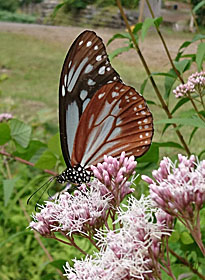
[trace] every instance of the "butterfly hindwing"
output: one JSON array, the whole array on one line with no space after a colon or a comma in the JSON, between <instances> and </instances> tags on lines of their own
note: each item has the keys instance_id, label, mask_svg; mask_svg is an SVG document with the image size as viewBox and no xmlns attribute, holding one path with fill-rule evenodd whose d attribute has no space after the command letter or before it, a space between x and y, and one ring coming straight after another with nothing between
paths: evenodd
<instances>
[{"instance_id":1,"label":"butterfly hindwing","mask_svg":"<svg viewBox=\"0 0 205 280\"><path fill-rule=\"evenodd\" d=\"M134 155L137 157L142 156L149 148L153 134L153 120L152 115L149 110L143 97L135 91L132 87L124 85L120 82L115 82L113 83L104 85L101 89L98 90L86 108L80 120L78 128L75 136L74 147L71 162L74 165L80 162L84 166L97 163L103 161L103 155L105 154L117 157L125 150L126 155Z\"/></svg>"},{"instance_id":2,"label":"butterfly hindwing","mask_svg":"<svg viewBox=\"0 0 205 280\"><path fill-rule=\"evenodd\" d=\"M68 167L70 166L70 159L73 148L73 144L79 121L83 112L93 96L99 88L106 84L115 81L120 81L120 78L118 74L112 67L108 58L105 47L101 39L93 31L85 31L79 35L72 45L65 59L60 78L59 95L59 115L60 131L61 145L64 159Z\"/></svg>"}]
</instances>

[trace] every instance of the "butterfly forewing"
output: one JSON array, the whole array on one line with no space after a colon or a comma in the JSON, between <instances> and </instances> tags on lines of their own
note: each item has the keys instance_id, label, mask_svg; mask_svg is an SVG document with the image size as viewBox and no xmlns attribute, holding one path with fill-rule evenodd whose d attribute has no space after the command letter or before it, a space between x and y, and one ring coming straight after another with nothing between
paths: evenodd
<instances>
[{"instance_id":1,"label":"butterfly forewing","mask_svg":"<svg viewBox=\"0 0 205 280\"><path fill-rule=\"evenodd\" d=\"M59 113L60 133L62 152L67 166L70 166L70 157L72 152L75 135L81 116L86 107L97 90L107 83L120 80L118 73L114 70L110 64L102 39L97 36L93 31L85 31L79 35L72 45L65 59L61 74L59 90Z\"/></svg>"},{"instance_id":2,"label":"butterfly forewing","mask_svg":"<svg viewBox=\"0 0 205 280\"><path fill-rule=\"evenodd\" d=\"M116 157L120 155L122 151L125 151L127 155L134 155L137 157L142 156L149 148L153 134L153 119L143 97L139 94L131 87L125 85L120 82L115 82L113 83L107 84L98 90L86 108L80 120L78 128L75 136L74 147L71 160L72 165L75 165L80 162L82 166L99 163L103 161L104 154L110 155Z\"/></svg>"}]
</instances>

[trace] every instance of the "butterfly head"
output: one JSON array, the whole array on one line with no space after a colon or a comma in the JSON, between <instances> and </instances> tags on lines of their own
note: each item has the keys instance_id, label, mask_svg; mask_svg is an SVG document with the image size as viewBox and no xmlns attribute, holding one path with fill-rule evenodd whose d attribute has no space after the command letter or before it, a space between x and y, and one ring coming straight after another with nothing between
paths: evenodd
<instances>
[{"instance_id":1,"label":"butterfly head","mask_svg":"<svg viewBox=\"0 0 205 280\"><path fill-rule=\"evenodd\" d=\"M71 182L71 183L79 185L79 184L86 183L90 182L91 174L91 172L87 170L80 165L77 165L73 167L69 167L65 170L59 175L56 177L56 181L61 184L63 184L67 182Z\"/></svg>"}]
</instances>

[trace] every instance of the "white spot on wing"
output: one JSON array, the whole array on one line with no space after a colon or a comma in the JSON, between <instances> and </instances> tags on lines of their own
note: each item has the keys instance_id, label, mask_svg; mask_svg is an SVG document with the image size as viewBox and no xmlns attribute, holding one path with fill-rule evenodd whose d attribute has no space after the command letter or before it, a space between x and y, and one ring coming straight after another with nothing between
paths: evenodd
<instances>
[{"instance_id":1,"label":"white spot on wing","mask_svg":"<svg viewBox=\"0 0 205 280\"><path fill-rule=\"evenodd\" d=\"M88 85L91 86L96 84L96 82L91 79L88 80Z\"/></svg>"},{"instance_id":2,"label":"white spot on wing","mask_svg":"<svg viewBox=\"0 0 205 280\"><path fill-rule=\"evenodd\" d=\"M72 61L70 61L68 65L68 67L69 69L72 63Z\"/></svg>"},{"instance_id":3,"label":"white spot on wing","mask_svg":"<svg viewBox=\"0 0 205 280\"><path fill-rule=\"evenodd\" d=\"M120 95L119 94L118 92L117 92L112 92L112 96L113 98Z\"/></svg>"},{"instance_id":4,"label":"white spot on wing","mask_svg":"<svg viewBox=\"0 0 205 280\"><path fill-rule=\"evenodd\" d=\"M105 72L105 66L101 66L103 67L100 67L98 71L99 75L103 75Z\"/></svg>"},{"instance_id":5,"label":"white spot on wing","mask_svg":"<svg viewBox=\"0 0 205 280\"><path fill-rule=\"evenodd\" d=\"M94 50L98 50L98 46L96 45L94 48Z\"/></svg>"},{"instance_id":6,"label":"white spot on wing","mask_svg":"<svg viewBox=\"0 0 205 280\"><path fill-rule=\"evenodd\" d=\"M105 95L105 91L104 93L102 93L98 95L98 99L100 99Z\"/></svg>"},{"instance_id":7,"label":"white spot on wing","mask_svg":"<svg viewBox=\"0 0 205 280\"><path fill-rule=\"evenodd\" d=\"M88 47L92 45L92 42L90 41L88 41L86 45Z\"/></svg>"},{"instance_id":8,"label":"white spot on wing","mask_svg":"<svg viewBox=\"0 0 205 280\"><path fill-rule=\"evenodd\" d=\"M84 73L86 74L92 71L93 67L91 64L88 64L85 69Z\"/></svg>"},{"instance_id":9,"label":"white spot on wing","mask_svg":"<svg viewBox=\"0 0 205 280\"><path fill-rule=\"evenodd\" d=\"M79 42L79 45L82 45L83 44L83 40Z\"/></svg>"},{"instance_id":10,"label":"white spot on wing","mask_svg":"<svg viewBox=\"0 0 205 280\"><path fill-rule=\"evenodd\" d=\"M98 55L96 58L96 61L101 61L102 59L102 55Z\"/></svg>"},{"instance_id":11,"label":"white spot on wing","mask_svg":"<svg viewBox=\"0 0 205 280\"><path fill-rule=\"evenodd\" d=\"M65 75L64 78L64 84L66 87L67 83L67 75Z\"/></svg>"},{"instance_id":12,"label":"white spot on wing","mask_svg":"<svg viewBox=\"0 0 205 280\"><path fill-rule=\"evenodd\" d=\"M81 90L80 95L81 100L83 100L87 97L88 91L86 90Z\"/></svg>"},{"instance_id":13,"label":"white spot on wing","mask_svg":"<svg viewBox=\"0 0 205 280\"><path fill-rule=\"evenodd\" d=\"M142 104L141 103L138 107L138 108L142 108Z\"/></svg>"},{"instance_id":14,"label":"white spot on wing","mask_svg":"<svg viewBox=\"0 0 205 280\"><path fill-rule=\"evenodd\" d=\"M148 119L144 119L143 122L146 123L148 122Z\"/></svg>"},{"instance_id":15,"label":"white spot on wing","mask_svg":"<svg viewBox=\"0 0 205 280\"><path fill-rule=\"evenodd\" d=\"M149 135L148 131L146 134L145 132L145 136L149 136Z\"/></svg>"},{"instance_id":16,"label":"white spot on wing","mask_svg":"<svg viewBox=\"0 0 205 280\"><path fill-rule=\"evenodd\" d=\"M106 70L109 71L112 69L109 67L108 66Z\"/></svg>"},{"instance_id":17,"label":"white spot on wing","mask_svg":"<svg viewBox=\"0 0 205 280\"><path fill-rule=\"evenodd\" d=\"M64 98L65 94L65 87L66 86L62 85L62 95Z\"/></svg>"}]
</instances>

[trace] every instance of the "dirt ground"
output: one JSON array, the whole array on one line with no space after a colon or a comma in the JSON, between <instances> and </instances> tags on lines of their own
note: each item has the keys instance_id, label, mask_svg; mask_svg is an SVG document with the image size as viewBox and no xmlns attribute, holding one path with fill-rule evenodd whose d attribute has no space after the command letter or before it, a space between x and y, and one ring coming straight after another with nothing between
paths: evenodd
<instances>
[{"instance_id":1,"label":"dirt ground","mask_svg":"<svg viewBox=\"0 0 205 280\"><path fill-rule=\"evenodd\" d=\"M0 32L10 32L24 34L35 37L41 40L48 40L58 44L63 44L65 47L67 49L71 43L79 33L87 28L68 26L69 27L57 26L51 26L32 24L26 24L14 23L0 22ZM165 69L169 69L169 62L168 60L161 42L158 36L154 30L149 32L149 36L146 37L144 42L140 42L140 46L141 50L149 65L152 69L152 71L161 71ZM167 30L162 30L166 43L171 54L172 58L174 58L176 54L178 49L183 42L187 40L191 40L194 34L186 33L180 33L172 31L165 29ZM95 29L96 33L101 37L102 37L105 43L110 39L113 34L123 31L123 30L110 29L106 28L99 28ZM140 63L137 55L135 55L134 50L123 55L119 58L128 60L130 64L134 66L136 63ZM109 52L115 49L124 45L123 41L117 39L108 49ZM190 52L194 52L196 49L196 45L192 44L187 51Z\"/></svg>"}]
</instances>

